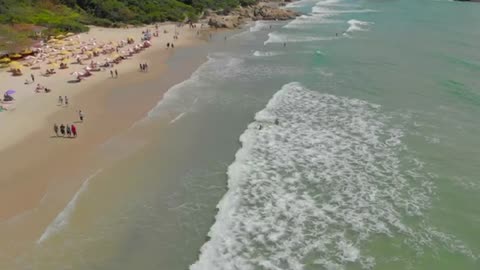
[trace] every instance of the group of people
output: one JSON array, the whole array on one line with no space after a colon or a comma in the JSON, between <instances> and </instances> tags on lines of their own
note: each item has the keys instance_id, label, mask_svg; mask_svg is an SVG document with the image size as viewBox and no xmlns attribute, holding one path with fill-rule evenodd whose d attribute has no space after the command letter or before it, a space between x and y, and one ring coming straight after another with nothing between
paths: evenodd
<instances>
[{"instance_id":1,"label":"group of people","mask_svg":"<svg viewBox=\"0 0 480 270\"><path fill-rule=\"evenodd\" d=\"M113 72L113 70L110 70L111 78L118 78L118 72L116 68Z\"/></svg>"},{"instance_id":2,"label":"group of people","mask_svg":"<svg viewBox=\"0 0 480 270\"><path fill-rule=\"evenodd\" d=\"M38 83L35 89L35 92L38 93L42 92L43 90L46 94L47 93L51 92L51 89L45 87L39 84Z\"/></svg>"},{"instance_id":3,"label":"group of people","mask_svg":"<svg viewBox=\"0 0 480 270\"><path fill-rule=\"evenodd\" d=\"M72 124L70 125L66 124L68 125L61 124L59 127L55 122L53 129L54 127L54 131L57 137L60 135L63 137L67 136L68 137L77 137L77 131L76 126Z\"/></svg>"},{"instance_id":4,"label":"group of people","mask_svg":"<svg viewBox=\"0 0 480 270\"><path fill-rule=\"evenodd\" d=\"M64 97L64 98L61 96L59 96L58 101L59 105L62 106L64 105L67 106L69 105L69 100L67 96Z\"/></svg>"},{"instance_id":5,"label":"group of people","mask_svg":"<svg viewBox=\"0 0 480 270\"><path fill-rule=\"evenodd\" d=\"M148 68L148 64L146 63L140 63L140 71L145 72L147 72L149 67Z\"/></svg>"},{"instance_id":6,"label":"group of people","mask_svg":"<svg viewBox=\"0 0 480 270\"><path fill-rule=\"evenodd\" d=\"M67 125L62 124L59 126L55 123L53 127L55 133L58 138L61 134L61 136L64 137L66 136L71 138L72 136L73 138L77 137L77 129L75 125L73 124L65 124ZM84 116L82 110L78 110L80 121L83 122Z\"/></svg>"},{"instance_id":7,"label":"group of people","mask_svg":"<svg viewBox=\"0 0 480 270\"><path fill-rule=\"evenodd\" d=\"M167 48L171 48L169 47L174 48L174 44L172 43L167 43Z\"/></svg>"}]
</instances>

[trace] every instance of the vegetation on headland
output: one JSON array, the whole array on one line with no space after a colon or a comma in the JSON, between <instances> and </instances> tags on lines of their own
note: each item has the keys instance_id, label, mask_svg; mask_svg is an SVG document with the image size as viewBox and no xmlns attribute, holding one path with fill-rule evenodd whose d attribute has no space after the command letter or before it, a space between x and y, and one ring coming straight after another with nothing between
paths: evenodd
<instances>
[{"instance_id":1,"label":"vegetation on headland","mask_svg":"<svg viewBox=\"0 0 480 270\"><path fill-rule=\"evenodd\" d=\"M17 47L21 46L33 37L35 32L40 32L40 30L28 29L43 25L43 36L55 35L60 33L85 31L89 28L85 25L95 25L111 27L121 27L127 25L137 25L165 21L175 21L196 20L199 14L207 9L228 11L240 5L250 5L255 3L259 0L0 0L0 50L12 50L12 46Z\"/></svg>"}]
</instances>

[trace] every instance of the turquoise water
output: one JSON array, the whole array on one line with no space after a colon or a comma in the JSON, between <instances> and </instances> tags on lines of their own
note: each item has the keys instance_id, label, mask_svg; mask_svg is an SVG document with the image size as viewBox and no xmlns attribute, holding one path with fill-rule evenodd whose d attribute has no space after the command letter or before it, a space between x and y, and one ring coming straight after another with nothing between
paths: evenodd
<instances>
[{"instance_id":1,"label":"turquoise water","mask_svg":"<svg viewBox=\"0 0 480 270\"><path fill-rule=\"evenodd\" d=\"M186 81L172 88L158 106L123 139L146 145L90 178L87 186L77 198L65 226L51 234L32 254L18 261L35 269L415 269L479 269L480 241L479 229L480 211L476 206L480 204L480 124L480 57L477 50L480 39L480 5L445 1L399 1L308 0L290 4L305 15L291 22L258 22L223 41L223 36L210 48L209 59Z\"/></svg>"}]
</instances>

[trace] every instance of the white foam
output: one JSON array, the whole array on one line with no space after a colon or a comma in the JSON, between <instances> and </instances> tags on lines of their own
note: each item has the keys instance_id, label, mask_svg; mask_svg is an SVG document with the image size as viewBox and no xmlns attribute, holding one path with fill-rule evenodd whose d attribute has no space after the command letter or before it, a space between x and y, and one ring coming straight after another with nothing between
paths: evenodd
<instances>
[{"instance_id":1,"label":"white foam","mask_svg":"<svg viewBox=\"0 0 480 270\"><path fill-rule=\"evenodd\" d=\"M285 7L290 8L301 7L310 5L317 2L319 0L300 0L298 1L293 1L287 4Z\"/></svg>"},{"instance_id":2,"label":"white foam","mask_svg":"<svg viewBox=\"0 0 480 270\"><path fill-rule=\"evenodd\" d=\"M367 25L368 26L372 24L373 23L369 22L352 19L347 22L349 24L349 28L345 31L347 32L362 31L368 31Z\"/></svg>"},{"instance_id":3,"label":"white foam","mask_svg":"<svg viewBox=\"0 0 480 270\"><path fill-rule=\"evenodd\" d=\"M268 23L265 21L255 21L254 25L251 27L250 28L250 32L255 32L262 31L268 29Z\"/></svg>"},{"instance_id":4,"label":"white foam","mask_svg":"<svg viewBox=\"0 0 480 270\"><path fill-rule=\"evenodd\" d=\"M378 12L377 10L369 9L348 9L350 10L344 9L334 9L322 6L314 6L312 9L312 13L315 14L322 14L325 16L332 16L340 14L359 13L367 13Z\"/></svg>"},{"instance_id":5,"label":"white foam","mask_svg":"<svg viewBox=\"0 0 480 270\"><path fill-rule=\"evenodd\" d=\"M254 56L259 57L267 57L276 56L284 54L284 52L266 51L255 51L253 54Z\"/></svg>"},{"instance_id":6,"label":"white foam","mask_svg":"<svg viewBox=\"0 0 480 270\"><path fill-rule=\"evenodd\" d=\"M321 41L325 41L331 40L335 39L331 37L309 36L304 36L292 34L291 35L282 33L274 32L268 34L268 40L264 42L265 45L271 43L291 43L306 42Z\"/></svg>"},{"instance_id":7,"label":"white foam","mask_svg":"<svg viewBox=\"0 0 480 270\"><path fill-rule=\"evenodd\" d=\"M389 236L399 233L409 236L414 240L415 229L404 223L405 215L420 215L429 204L430 188L424 188L432 182L415 164L405 163L412 159L400 159L400 153L406 151L406 146L401 142L402 130L398 128L388 128L388 117L382 114L379 106L359 100L334 96L311 91L296 82L284 86L269 102L265 109L256 114L255 120L240 137L242 147L235 156L235 162L228 168L228 190L218 205L219 211L208 235L209 239L201 249L199 260L191 266L190 270L241 269L304 269L306 258L317 258L314 263L321 269L342 269L347 264L353 263L365 268L372 268L376 261L360 247L374 235L382 234ZM274 125L275 119L279 119L280 125Z\"/></svg>"},{"instance_id":8,"label":"white foam","mask_svg":"<svg viewBox=\"0 0 480 270\"><path fill-rule=\"evenodd\" d=\"M187 112L182 112L184 113L181 113L169 122L169 124L172 124L181 119L186 113Z\"/></svg>"},{"instance_id":9,"label":"white foam","mask_svg":"<svg viewBox=\"0 0 480 270\"><path fill-rule=\"evenodd\" d=\"M314 14L312 15L302 15L296 18L285 25L281 28L292 29L303 29L311 27L315 25L322 24L331 24L340 23L343 21L330 19L329 20L328 16L318 15Z\"/></svg>"},{"instance_id":10,"label":"white foam","mask_svg":"<svg viewBox=\"0 0 480 270\"><path fill-rule=\"evenodd\" d=\"M102 170L100 169L85 179L79 189L72 198L67 205L56 217L48 226L41 236L37 241L37 244L41 244L46 240L53 235L57 233L61 230L67 225L72 214L75 209L78 200L81 194L86 191L90 180L97 176Z\"/></svg>"}]
</instances>

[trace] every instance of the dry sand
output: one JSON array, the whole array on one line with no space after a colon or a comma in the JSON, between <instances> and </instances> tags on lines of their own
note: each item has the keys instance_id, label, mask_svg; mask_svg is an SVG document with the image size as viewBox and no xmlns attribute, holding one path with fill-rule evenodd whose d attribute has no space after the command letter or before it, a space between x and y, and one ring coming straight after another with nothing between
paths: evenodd
<instances>
[{"instance_id":1,"label":"dry sand","mask_svg":"<svg viewBox=\"0 0 480 270\"><path fill-rule=\"evenodd\" d=\"M23 85L28 72L21 77L11 77L9 73L1 72L0 79L2 86L17 90L15 110L0 113L2 128L0 135L0 160L3 170L0 174L0 262L0 269L16 269L15 264L10 264L14 258L32 248L44 232L47 227L72 198L85 179L85 168L95 168L97 163L103 162L95 150L113 136L128 129L154 106L171 86L184 80L206 59L205 55L183 60L179 69L173 70L166 65L167 60L175 51L165 49L165 44L172 41L174 24L160 25L161 33L165 27L169 32L168 37L153 38L152 47L115 67L120 73L119 79L111 79L108 71L100 72L80 83L74 84L66 83L71 77L72 68L47 78L35 74L38 82L54 90L50 94L33 93L35 85ZM128 29L114 29L92 28L91 32L83 36L95 37L99 40L117 40L130 36L138 36L144 28ZM79 135L76 139L55 138L52 128L53 123L71 123L78 120L77 109L82 109L86 116L84 123L76 123ZM186 26L180 29L180 39L175 41L176 48L190 46L206 42L197 33L197 29L190 29ZM68 107L57 106L58 95L69 96L71 102ZM138 72L138 65L145 62L149 63L150 69L149 73Z\"/></svg>"}]
</instances>

